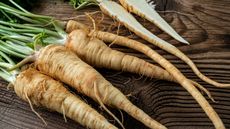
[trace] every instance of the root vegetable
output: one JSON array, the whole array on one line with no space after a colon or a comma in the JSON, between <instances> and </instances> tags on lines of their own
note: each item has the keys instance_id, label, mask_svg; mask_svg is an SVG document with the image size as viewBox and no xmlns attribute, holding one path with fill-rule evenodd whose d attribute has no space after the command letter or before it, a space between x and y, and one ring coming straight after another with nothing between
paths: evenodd
<instances>
[{"instance_id":1,"label":"root vegetable","mask_svg":"<svg viewBox=\"0 0 230 129\"><path fill-rule=\"evenodd\" d=\"M92 35L91 36L97 37L102 40L115 43L119 45L125 46L131 48L132 48L143 53L158 63L170 73L177 81L179 83L189 92L200 105L212 121L216 128L225 128L222 121L221 120L217 114L208 102L202 95L194 86L194 83L193 83L189 80L174 66L168 61L156 52L147 46L134 40L133 40L123 37L111 34L104 32L97 31L93 31ZM73 38L74 36L73 37L69 37L69 43L71 39L74 44L74 41L77 38ZM95 58L98 59L99 57ZM70 27L73 28L73 27L74 26ZM75 33L74 30L73 33Z\"/></svg>"},{"instance_id":2,"label":"root vegetable","mask_svg":"<svg viewBox=\"0 0 230 129\"><path fill-rule=\"evenodd\" d=\"M204 81L217 87L230 87L230 84L222 84L215 81L207 77L201 73L191 59L190 59L182 52L179 49L165 41L161 39L154 35L146 29L138 22L136 20L133 16L126 12L126 10L120 6L120 5L115 2L108 0L106 0L100 3L101 10L105 13L116 19L120 22L124 24L128 29L132 31L137 35L156 46L157 46L163 50L164 50L174 55L182 60L191 67L194 72L198 77Z\"/></svg>"},{"instance_id":3,"label":"root vegetable","mask_svg":"<svg viewBox=\"0 0 230 129\"><path fill-rule=\"evenodd\" d=\"M123 10L119 10L119 4L116 5L116 3L111 1L112 0L80 0L82 1L76 0L71 0L70 2L74 7L75 9L79 9L83 8L87 6L93 5L97 5L101 7L102 11L105 11L109 13L114 11L113 9L117 10L116 11L116 15L119 17L121 16L119 15L124 15L128 16L128 11L132 13L134 13L142 17L143 18L148 20L153 23L167 33L177 40L183 43L188 44L189 44L186 40L181 37L168 23L155 11L155 5L154 7L150 7L146 0L119 0L122 5L126 10L122 9ZM120 12L118 11L122 11L123 13L123 14ZM131 16L127 17L128 18L132 17ZM137 22L135 21L133 20L133 22ZM117 18L120 20L122 19ZM116 6L115 7L115 8L112 7Z\"/></svg>"},{"instance_id":4,"label":"root vegetable","mask_svg":"<svg viewBox=\"0 0 230 129\"><path fill-rule=\"evenodd\" d=\"M103 41L99 40L96 38L90 37L88 36L86 31L78 29L71 32L67 41L64 45L71 50L79 56L82 60L91 65L100 68L107 68L119 71L124 71L146 76L152 78L160 79L178 83L178 81L168 72L160 67L147 62L144 60L134 56L128 55L119 51L111 49L111 48L106 45ZM212 101L214 101L214 100L208 90L207 90L202 86L195 82L191 80L192 83L207 94Z\"/></svg>"},{"instance_id":5,"label":"root vegetable","mask_svg":"<svg viewBox=\"0 0 230 129\"><path fill-rule=\"evenodd\" d=\"M49 45L39 53L39 55L35 63L37 68L41 71L59 80L61 80L67 84L72 86L80 92L92 98L97 101L95 94L93 90L96 82L96 84L101 101L105 104L110 105L123 110L146 125L151 128L166 128L157 122L153 120L146 114L131 103L119 90L114 87L100 75L97 71L93 69L88 65L79 59L76 55L71 52L67 51L64 47L52 45ZM175 78L194 98L201 106L212 121L217 129L224 129L225 127L222 122L218 115L211 106L208 102L202 95L184 75L166 60L159 58L160 62L166 66L166 70L171 71L170 73L175 76Z\"/></svg>"},{"instance_id":6,"label":"root vegetable","mask_svg":"<svg viewBox=\"0 0 230 129\"><path fill-rule=\"evenodd\" d=\"M146 77L154 78L176 82L174 78L166 71L160 67L151 64L142 59L114 50L109 47L102 41L97 39L98 38L90 38L84 30L75 30L69 34L67 41L64 45L78 55L81 59L89 64L99 68L107 68L119 71L124 71L138 74L148 76Z\"/></svg>"},{"instance_id":7,"label":"root vegetable","mask_svg":"<svg viewBox=\"0 0 230 129\"><path fill-rule=\"evenodd\" d=\"M153 128L165 129L166 127L154 120L141 110L130 102L123 93L122 93L110 83L103 78L97 71L87 64L85 63L73 53L66 48L62 46L54 45L50 45L42 49L37 56L35 63L36 68L42 72L56 79L61 80L74 88L79 92L88 96L100 103L97 96L99 96L101 102L107 105L109 105L125 111L132 116L144 124L148 127Z\"/></svg>"},{"instance_id":8,"label":"root vegetable","mask_svg":"<svg viewBox=\"0 0 230 129\"><path fill-rule=\"evenodd\" d=\"M130 42L126 40L123 40L126 41L126 45L131 48L137 48L135 49L142 52L152 59L158 63L168 71L178 82L179 83L192 95L204 110L214 124L216 128L225 128L222 122L217 116L217 115L208 103L204 98L193 86L191 82L177 69L172 64L157 53L150 48L145 45L141 44L137 44L137 43L132 41ZM117 37L115 42L118 43ZM104 37L106 35L100 35ZM119 43L124 43L122 40L122 42ZM124 44L122 45L125 46ZM97 37L99 37L98 35Z\"/></svg>"},{"instance_id":9,"label":"root vegetable","mask_svg":"<svg viewBox=\"0 0 230 129\"><path fill-rule=\"evenodd\" d=\"M167 33L174 38L179 41L186 44L190 44L176 32L164 19L162 19L160 15L156 12L154 8L149 5L146 0L119 0L123 7L130 12L140 16L141 17L148 20L153 23L165 32Z\"/></svg>"},{"instance_id":10,"label":"root vegetable","mask_svg":"<svg viewBox=\"0 0 230 129\"><path fill-rule=\"evenodd\" d=\"M105 118L92 108L84 102L74 95L63 86L63 84L55 80L50 77L43 74L42 74L36 70L31 68L29 68L18 75L14 83L13 83L16 94L21 98L28 102L29 100L34 105L38 106L45 107L51 110L56 111L74 120L82 125L92 129L117 129L117 128L108 122Z\"/></svg>"},{"instance_id":11,"label":"root vegetable","mask_svg":"<svg viewBox=\"0 0 230 129\"><path fill-rule=\"evenodd\" d=\"M36 54L36 59L35 63L38 69L51 76L55 78L63 81L68 84L73 86L80 92L85 94L91 97L100 103L104 103L124 110L137 119L142 122L147 126L153 128L157 127L162 128L166 128L165 127L153 120L147 115L142 111L133 105L128 101L124 95L120 94L121 92L115 88L107 81L95 70L91 67L80 60L76 55L69 51L65 48L60 46L50 45L41 50ZM22 39L18 35L19 29L23 33L24 37L29 37L33 36L32 40L36 39L35 40L35 46L38 41L45 43L54 43L58 42L64 45L64 42L67 35L63 30L63 26L59 26L59 22L49 18L52 21L46 20L43 16L39 16L39 18L42 23L42 25L32 25L29 27L25 25L5 22L0 22L1 26L0 27L5 31L10 31L9 34L17 35L15 38ZM149 56L165 68L196 100L201 106L212 121L216 128L224 129L225 128L221 120L218 115L207 101L201 94L194 86L192 82L185 77L182 73L166 60L159 55L151 49L145 47L141 49ZM12 11L7 10L7 13L14 13L19 11L18 15L26 16L27 20L25 21L30 21L38 18L38 16L33 14L25 12L19 12L20 11L11 8ZM44 22L53 23L48 25L47 28L41 28ZM170 44L163 44L170 47Z\"/></svg>"}]
</instances>

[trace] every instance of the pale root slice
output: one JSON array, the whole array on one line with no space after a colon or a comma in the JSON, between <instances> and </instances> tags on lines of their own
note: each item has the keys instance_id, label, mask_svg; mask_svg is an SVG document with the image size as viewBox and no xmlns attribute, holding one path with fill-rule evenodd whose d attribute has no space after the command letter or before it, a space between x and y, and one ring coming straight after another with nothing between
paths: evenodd
<instances>
[{"instance_id":1,"label":"pale root slice","mask_svg":"<svg viewBox=\"0 0 230 129\"><path fill-rule=\"evenodd\" d=\"M93 68L89 65L84 62L75 54L63 46L55 45L49 45L39 51L37 59L35 63L36 68L42 72L58 80L60 80L76 89L77 91L90 97L99 103L101 103L112 106L125 111L130 115L144 124L148 127L153 129L157 128L158 129L166 129L166 127L154 120L140 109L131 103L126 97L123 93L116 88L110 83L99 73Z\"/></svg>"},{"instance_id":2,"label":"pale root slice","mask_svg":"<svg viewBox=\"0 0 230 129\"><path fill-rule=\"evenodd\" d=\"M157 26L162 30L177 40L183 43L188 44L189 44L186 40L179 35L166 21L156 12L154 8L149 5L146 0L119 0L123 7L130 12L135 13L137 15L138 15L143 18L148 20L153 23Z\"/></svg>"},{"instance_id":3,"label":"pale root slice","mask_svg":"<svg viewBox=\"0 0 230 129\"><path fill-rule=\"evenodd\" d=\"M152 34L151 32L146 29L130 14L121 6L115 2L108 0L104 0L99 4L102 11L115 19L116 19L123 24L131 31L142 38L156 46L157 46L163 50L164 50L174 55L182 60L190 66L193 71L198 77L204 81L217 87L230 87L230 84L225 84L219 83L207 77L201 73L191 59L190 59L182 52L179 49L165 41Z\"/></svg>"},{"instance_id":4,"label":"pale root slice","mask_svg":"<svg viewBox=\"0 0 230 129\"><path fill-rule=\"evenodd\" d=\"M63 86L63 84L55 80L48 76L47 76L32 68L29 68L18 75L15 82L14 83L14 89L17 95L24 100L32 104L40 107L44 107L50 110L59 112L60 113L72 119L82 125L88 128L93 129L117 129L116 127L111 124L101 115L95 110L88 105L76 96L71 93Z\"/></svg>"}]
</instances>

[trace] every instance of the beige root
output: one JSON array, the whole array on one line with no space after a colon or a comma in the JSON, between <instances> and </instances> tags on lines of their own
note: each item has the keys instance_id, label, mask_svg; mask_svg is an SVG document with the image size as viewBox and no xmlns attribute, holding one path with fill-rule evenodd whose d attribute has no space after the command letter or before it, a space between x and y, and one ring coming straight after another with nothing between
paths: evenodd
<instances>
[{"instance_id":1,"label":"beige root","mask_svg":"<svg viewBox=\"0 0 230 129\"><path fill-rule=\"evenodd\" d=\"M200 105L211 120L216 128L225 129L225 127L222 121L218 115L212 107L199 91L194 87L194 83L191 82L191 80L187 79L178 69L163 57L149 47L137 41L120 36L118 37L117 35L106 32L96 31L93 32L91 36L96 37L104 41L109 42L114 42L114 43L119 45L128 47L143 53L144 54L152 59L158 63L170 73L174 78L179 83L189 92ZM188 60L187 56L183 56L183 57L187 57L182 60L186 60L195 71L199 77L203 79L204 80L208 78L202 78L204 77L201 73L199 74L195 69L197 69L193 63L190 59ZM71 25L73 30L73 28L79 28L79 26L73 27L75 25ZM207 80L206 81L212 84L214 84ZM66 29L69 30L70 33L70 29ZM68 28L68 23L67 26Z\"/></svg>"},{"instance_id":2,"label":"beige root","mask_svg":"<svg viewBox=\"0 0 230 129\"><path fill-rule=\"evenodd\" d=\"M92 108L86 104L81 100L77 97L70 93L63 85L63 84L43 74L42 74L36 70L31 68L29 68L18 75L17 79L14 83L14 89L17 95L21 98L28 102L29 102L34 105L39 106L45 107L51 110L59 112L81 124L89 128L96 129L117 129L117 128L108 122L105 118Z\"/></svg>"},{"instance_id":3,"label":"beige root","mask_svg":"<svg viewBox=\"0 0 230 129\"><path fill-rule=\"evenodd\" d=\"M76 89L77 91L86 95L97 101L94 90L94 85L96 84L99 97L100 97L103 103L123 110L147 126L153 129L156 128L163 129L167 128L154 120L141 110L130 102L123 93L116 88L94 69L90 66L84 62L72 52L66 48L62 46L54 45L49 45L40 51L39 55L35 63L36 68L50 76L62 81Z\"/></svg>"},{"instance_id":4,"label":"beige root","mask_svg":"<svg viewBox=\"0 0 230 129\"><path fill-rule=\"evenodd\" d=\"M89 64L95 66L99 68L107 68L119 71L124 71L139 74L141 74L141 77L144 76L175 82L177 82L177 80L168 72L160 67L147 62L145 60L114 50L109 47L102 41L97 39L98 38L89 37L85 31L83 30L78 29L73 31L69 34L69 38L68 40L65 44L65 46L74 52L83 60ZM213 100L208 90L207 90L199 84L199 88L202 90ZM93 31L93 33L96 32L97 31ZM82 27L85 25L81 25ZM114 41L115 42L116 38Z\"/></svg>"},{"instance_id":5,"label":"beige root","mask_svg":"<svg viewBox=\"0 0 230 129\"><path fill-rule=\"evenodd\" d=\"M83 31L85 30L75 30L69 34L69 37L65 45L68 48L73 51L83 60L89 64L101 68L107 68L120 71L133 72L131 73L141 74L147 76L151 78L155 78L165 80L171 81L175 81L175 80L170 74L160 67L151 64L142 59L114 50L110 48L102 41L95 38L91 38Z\"/></svg>"}]
</instances>

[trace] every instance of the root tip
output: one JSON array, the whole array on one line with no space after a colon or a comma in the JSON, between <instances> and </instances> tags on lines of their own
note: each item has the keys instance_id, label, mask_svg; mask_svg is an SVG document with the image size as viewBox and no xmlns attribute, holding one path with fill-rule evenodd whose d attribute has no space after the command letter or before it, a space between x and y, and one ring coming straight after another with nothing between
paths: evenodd
<instances>
[{"instance_id":1,"label":"root tip","mask_svg":"<svg viewBox=\"0 0 230 129\"><path fill-rule=\"evenodd\" d=\"M190 43L188 41L185 40L181 41L181 42L185 44L190 45Z\"/></svg>"}]
</instances>

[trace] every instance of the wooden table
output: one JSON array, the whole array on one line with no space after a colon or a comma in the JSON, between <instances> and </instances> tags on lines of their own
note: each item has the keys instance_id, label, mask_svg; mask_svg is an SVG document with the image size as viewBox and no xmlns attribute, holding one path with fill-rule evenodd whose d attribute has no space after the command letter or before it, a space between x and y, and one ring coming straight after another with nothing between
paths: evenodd
<instances>
[{"instance_id":1,"label":"wooden table","mask_svg":"<svg viewBox=\"0 0 230 129\"><path fill-rule=\"evenodd\" d=\"M179 43L150 23L142 19L138 18L141 23L161 38L175 45L193 60L204 74L213 79L219 82L230 83L230 0L156 0L157 9L161 14L163 18L175 28L177 32L189 41L192 45L186 45ZM180 85L161 80L151 79L128 73L122 73L115 71L104 69L98 69L104 76L125 94L131 94L130 100L136 105L142 109L151 116L166 126L170 129L207 129L214 128L212 124L203 111L194 100ZM28 104L17 97L13 91L6 89L7 83L1 80L0 91L0 129L46 129L83 129L83 127L69 119L67 123L64 122L63 116L55 112L51 112L41 108L35 108L38 113L46 120L49 126L45 126L41 121L31 110ZM174 64L188 77L198 82L210 90L217 103L209 101L216 111L220 116L227 128L230 128L230 89L226 89L216 88L208 84L201 81L191 70L186 64L177 58L151 45L150 46L155 49ZM34 12L53 16L59 19L66 20L78 16L76 20L83 21L91 26L90 20L83 15L85 11L89 12L100 11L96 7L84 9L78 12L74 10L68 4L58 0L43 0L42 2L38 2L33 10ZM97 24L99 29L108 30L116 33L117 28L117 24L106 15L102 22ZM147 128L123 112L124 118L124 124L127 129L142 129ZM153 63L149 58L135 51L114 45L112 47L116 49L139 57ZM122 26L119 35L125 35L143 42L147 43L131 33ZM99 108L99 106L90 99L86 97L82 96L91 105L106 116L112 122L112 118ZM92 15L97 21L101 20L103 15L99 12ZM120 115L119 110L111 109L120 119ZM209 98L205 95L207 99Z\"/></svg>"}]
</instances>

